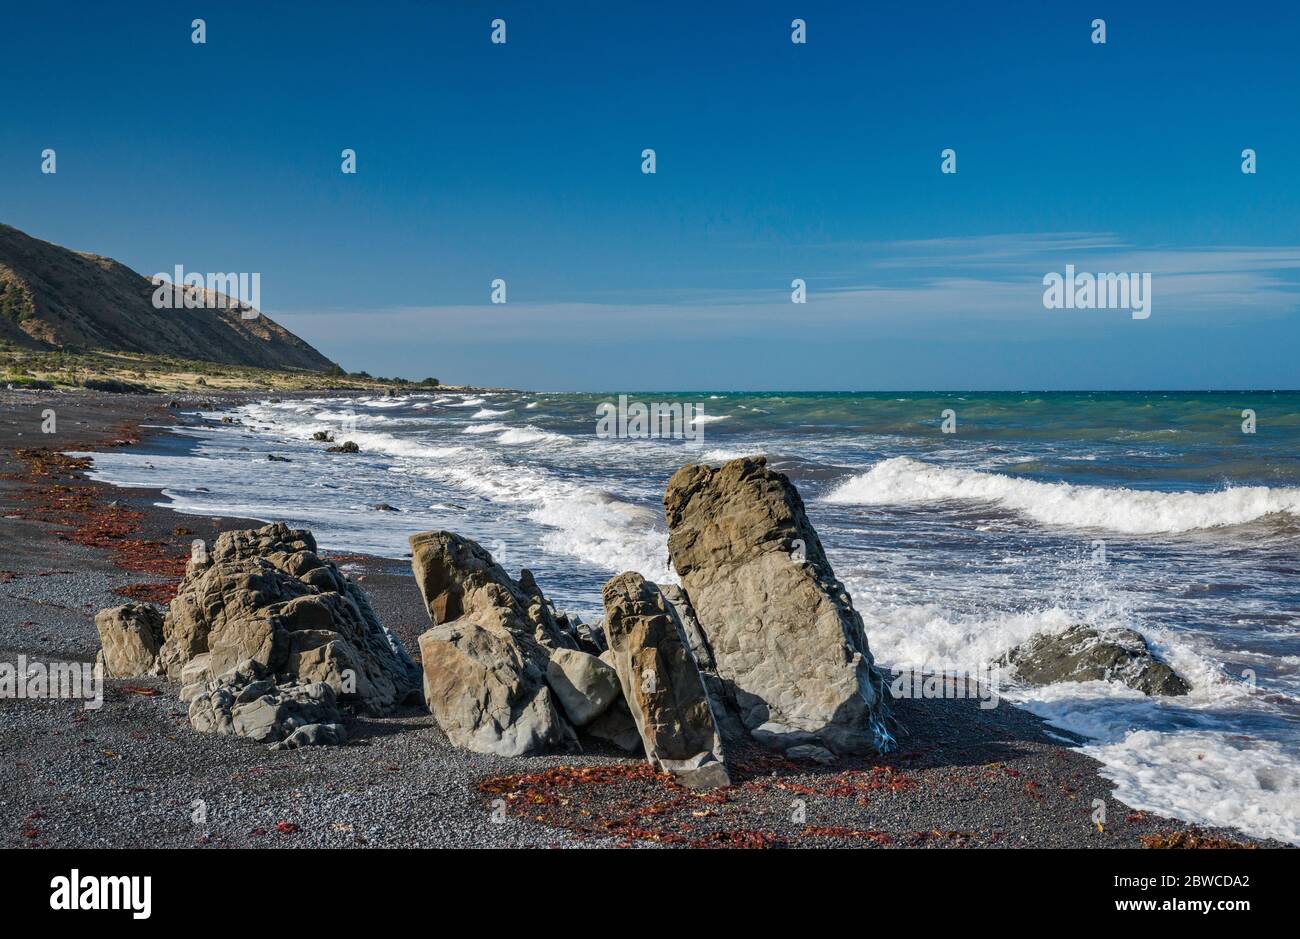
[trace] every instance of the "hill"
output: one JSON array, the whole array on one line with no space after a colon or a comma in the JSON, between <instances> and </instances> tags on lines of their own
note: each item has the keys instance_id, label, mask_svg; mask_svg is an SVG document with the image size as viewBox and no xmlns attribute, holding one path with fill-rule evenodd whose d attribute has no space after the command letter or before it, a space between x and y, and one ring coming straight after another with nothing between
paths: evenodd
<instances>
[{"instance_id":1,"label":"hill","mask_svg":"<svg viewBox=\"0 0 1300 939\"><path fill-rule=\"evenodd\" d=\"M152 280L109 258L71 250L32 237L12 227L0 223L0 344L32 351L86 352L96 350L154 355L266 369L323 372L338 369L333 362L287 329L216 291L198 290L196 295L217 305L186 309L179 301L171 309L154 306L155 286Z\"/></svg>"}]
</instances>

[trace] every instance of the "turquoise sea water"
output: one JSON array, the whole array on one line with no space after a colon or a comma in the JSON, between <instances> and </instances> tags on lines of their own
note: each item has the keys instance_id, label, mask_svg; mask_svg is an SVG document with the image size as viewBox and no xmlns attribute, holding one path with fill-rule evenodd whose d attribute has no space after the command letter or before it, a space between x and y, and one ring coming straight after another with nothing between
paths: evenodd
<instances>
[{"instance_id":1,"label":"turquoise sea water","mask_svg":"<svg viewBox=\"0 0 1300 939\"><path fill-rule=\"evenodd\" d=\"M681 464L761 453L798 485L833 564L865 620L871 649L882 664L976 671L1020 640L1078 622L1135 628L1194 685L1188 698L1149 699L1111 683L1004 689L1004 694L1068 729L1086 734L1122 799L1139 807L1300 842L1300 394L1293 392L1167 393L629 394L631 401L693 403L703 407L702 440L598 437L597 407L615 395L510 393L469 398L431 394L394 398L268 401L231 411L244 425L184 429L182 444L153 452L96 453L96 474L115 483L162 487L171 505L185 511L287 520L311 527L325 547L401 558L411 531L445 527L478 539L511 569L528 567L559 605L598 618L603 580L622 569L670 579L661 498L666 481ZM315 430L338 430L350 421L362 454L341 459L309 439ZM1254 412L1254 433L1243 433L1244 411ZM267 463L268 452L290 457L292 463ZM381 501L401 509L397 514L372 510Z\"/></svg>"}]
</instances>

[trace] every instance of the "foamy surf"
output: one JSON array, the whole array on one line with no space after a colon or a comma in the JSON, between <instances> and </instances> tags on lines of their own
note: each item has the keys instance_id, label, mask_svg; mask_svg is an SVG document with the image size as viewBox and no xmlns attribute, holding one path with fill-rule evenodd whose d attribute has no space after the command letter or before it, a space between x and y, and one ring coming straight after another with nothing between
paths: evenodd
<instances>
[{"instance_id":1,"label":"foamy surf","mask_svg":"<svg viewBox=\"0 0 1300 939\"><path fill-rule=\"evenodd\" d=\"M982 437L917 433L916 417L952 403L886 396L711 395L708 410L734 419L709 422L703 446L688 448L678 441L597 438L592 414L604 395L501 395L269 401L206 416L219 423L179 431L197 442L180 456L123 449L95 453L95 477L124 485L163 488L172 506L193 513L288 521L312 527L324 548L403 557L411 531L444 527L477 539L511 570L529 566L560 607L599 617L601 586L611 573L634 569L657 581L670 579L661 499L666 481L682 464L766 453L798 484L829 557L864 617L872 650L883 665L974 671L1034 635L1082 624L1136 628L1193 687L1188 697L1151 699L1109 681L1024 688L1009 675L1004 697L1040 714L1061 732L1081 734L1126 803L1292 841L1297 813L1291 789L1267 773L1241 775L1236 770L1259 759L1293 773L1300 755L1292 728L1300 717L1300 654L1293 525L1269 526L1266 540L1249 524L1267 516L1294 517L1298 490L1280 488L1300 443L1284 434L1252 440L1232 462L1223 462L1221 434L1197 437L1197 419L1180 435L1161 434L1170 407L1198 414L1223 402L1160 403L1125 415L1146 433L1136 448L1123 432L1059 429L1050 413L1078 416L1088 401L974 399L983 422L1003 421L1000 434ZM1107 538L1106 561L1098 562L1083 531L1134 533L1141 539ZM318 430L358 442L359 455L325 454ZM934 506L936 511L862 512L863 505ZM1154 491L1120 488L1137 468ZM1173 537L1178 532L1214 529L1214 537ZM375 512L375 503L389 503L400 512ZM1258 691L1241 676L1258 673ZM270 452L293 461L267 463Z\"/></svg>"},{"instance_id":2,"label":"foamy surf","mask_svg":"<svg viewBox=\"0 0 1300 939\"><path fill-rule=\"evenodd\" d=\"M846 480L824 498L829 503L875 505L915 505L955 500L990 503L1011 509L1041 524L1080 529L1098 529L1130 534L1176 533L1246 524L1277 513L1300 515L1300 488L1275 489L1261 486L1232 488L1214 492L1162 492L1043 482L974 470L938 466L907 457L895 457L881 461L865 473Z\"/></svg>"}]
</instances>

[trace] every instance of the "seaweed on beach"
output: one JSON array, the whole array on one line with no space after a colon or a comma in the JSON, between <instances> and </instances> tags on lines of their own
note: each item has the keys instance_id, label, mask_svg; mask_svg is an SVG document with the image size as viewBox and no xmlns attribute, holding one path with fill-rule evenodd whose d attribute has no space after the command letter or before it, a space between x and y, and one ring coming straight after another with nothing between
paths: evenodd
<instances>
[{"instance_id":1,"label":"seaweed on beach","mask_svg":"<svg viewBox=\"0 0 1300 939\"><path fill-rule=\"evenodd\" d=\"M129 585L114 591L121 595L157 603L169 602L185 572L188 555L161 541L131 537L142 530L143 514L104 500L82 475L91 465L90 458L72 457L52 448L23 448L15 455L26 464L26 472L9 476L30 483L22 497L31 507L26 517L50 522L65 529L58 537L74 544L107 550L115 564L124 570L163 578L161 582ZM129 434L114 438L109 445L120 446L135 443Z\"/></svg>"},{"instance_id":2,"label":"seaweed on beach","mask_svg":"<svg viewBox=\"0 0 1300 939\"><path fill-rule=\"evenodd\" d=\"M1140 836L1140 840L1144 847L1151 849L1238 849L1242 848L1257 849L1256 844L1233 840L1207 834L1194 826L1184 830L1166 831Z\"/></svg>"}]
</instances>

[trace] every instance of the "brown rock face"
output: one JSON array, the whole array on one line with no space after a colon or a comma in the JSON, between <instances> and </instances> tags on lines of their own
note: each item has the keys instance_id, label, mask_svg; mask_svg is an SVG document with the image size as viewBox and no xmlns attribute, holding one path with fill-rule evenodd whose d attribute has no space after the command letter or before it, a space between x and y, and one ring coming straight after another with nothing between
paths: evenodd
<instances>
[{"instance_id":1,"label":"brown rock face","mask_svg":"<svg viewBox=\"0 0 1300 939\"><path fill-rule=\"evenodd\" d=\"M96 615L95 624L100 637L102 649L99 658L104 677L111 678L135 677L156 674L159 668L158 654L163 638L163 615L157 608L146 604L129 603L123 606L102 610Z\"/></svg>"},{"instance_id":2,"label":"brown rock face","mask_svg":"<svg viewBox=\"0 0 1300 939\"><path fill-rule=\"evenodd\" d=\"M650 762L657 769L673 772L684 784L695 787L729 786L730 782L720 738L705 688L692 657L678 616L659 589L636 573L628 572L611 579L604 588L605 628L609 653Z\"/></svg>"},{"instance_id":3,"label":"brown rock face","mask_svg":"<svg viewBox=\"0 0 1300 939\"><path fill-rule=\"evenodd\" d=\"M737 705L742 722L751 732L764 728L763 741L779 746L818 743L838 753L858 753L887 748L893 744L884 681L874 665L862 621L841 583L835 577L799 495L787 477L768 468L764 458L744 458L717 468L694 464L683 467L670 480L665 497L671 562L681 579L714 660L718 677Z\"/></svg>"},{"instance_id":4,"label":"brown rock face","mask_svg":"<svg viewBox=\"0 0 1300 939\"><path fill-rule=\"evenodd\" d=\"M210 549L195 556L162 625L165 639L159 654L160 668L170 677L209 681L249 661L273 675L330 685L342 704L376 716L413 695L418 687L418 670L397 639L379 623L364 592L330 562L319 557L311 533L278 524L257 529L222 533ZM202 668L185 668L200 661Z\"/></svg>"},{"instance_id":5,"label":"brown rock face","mask_svg":"<svg viewBox=\"0 0 1300 939\"><path fill-rule=\"evenodd\" d=\"M443 624L469 617L478 625L528 635L544 649L580 648L578 640L544 596L528 571L522 571L519 582L514 581L486 550L470 539L445 531L419 533L411 536L412 568L433 624ZM545 666L546 655L543 651L540 662L533 656L535 663Z\"/></svg>"},{"instance_id":6,"label":"brown rock face","mask_svg":"<svg viewBox=\"0 0 1300 939\"><path fill-rule=\"evenodd\" d=\"M204 305L191 309L158 309L153 302L157 289L152 280L109 258L74 251L32 237L0 223L0 339L24 349L102 349L153 354L266 368L328 371L334 364L304 341L263 314L250 319L235 298L203 290ZM182 300L181 291L173 291L173 299Z\"/></svg>"},{"instance_id":7,"label":"brown rock face","mask_svg":"<svg viewBox=\"0 0 1300 939\"><path fill-rule=\"evenodd\" d=\"M559 708L546 679L551 650L578 648L579 644L527 572L515 583L478 543L449 532L423 532L411 537L413 572L435 627L420 636L426 705L452 743L478 752L512 756L536 753L557 747L577 748L577 733Z\"/></svg>"}]
</instances>

